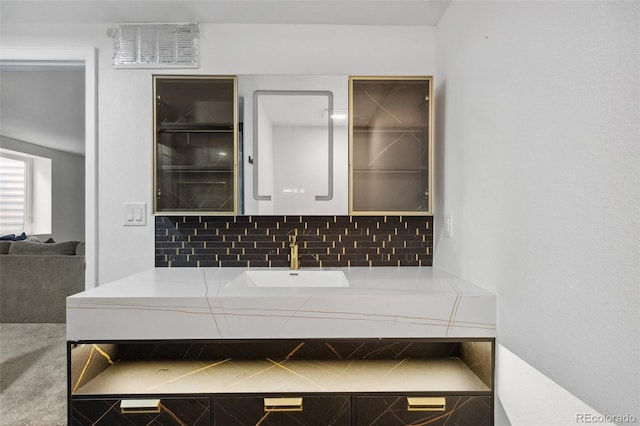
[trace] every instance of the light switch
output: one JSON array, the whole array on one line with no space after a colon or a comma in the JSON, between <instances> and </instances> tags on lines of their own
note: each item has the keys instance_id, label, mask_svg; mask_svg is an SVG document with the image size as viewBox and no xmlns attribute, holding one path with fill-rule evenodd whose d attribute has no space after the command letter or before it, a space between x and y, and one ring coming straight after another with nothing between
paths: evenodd
<instances>
[{"instance_id":1,"label":"light switch","mask_svg":"<svg viewBox=\"0 0 640 426\"><path fill-rule=\"evenodd\" d=\"M146 203L124 203L124 226L146 226Z\"/></svg>"}]
</instances>

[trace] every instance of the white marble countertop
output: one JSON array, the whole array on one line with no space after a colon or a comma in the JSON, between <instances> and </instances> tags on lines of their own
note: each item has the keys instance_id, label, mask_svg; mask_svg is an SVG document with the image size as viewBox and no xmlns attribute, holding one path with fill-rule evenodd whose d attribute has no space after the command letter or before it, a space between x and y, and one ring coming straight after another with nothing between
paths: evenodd
<instances>
[{"instance_id":1,"label":"white marble countertop","mask_svg":"<svg viewBox=\"0 0 640 426\"><path fill-rule=\"evenodd\" d=\"M324 268L324 270L343 271L349 283L349 287L329 288L320 287L302 288L283 287L267 288L248 287L231 282L244 272L261 270L256 268L155 268L67 297L67 340L130 340L284 338L371 338L496 337L496 295L440 270L429 267Z\"/></svg>"}]
</instances>

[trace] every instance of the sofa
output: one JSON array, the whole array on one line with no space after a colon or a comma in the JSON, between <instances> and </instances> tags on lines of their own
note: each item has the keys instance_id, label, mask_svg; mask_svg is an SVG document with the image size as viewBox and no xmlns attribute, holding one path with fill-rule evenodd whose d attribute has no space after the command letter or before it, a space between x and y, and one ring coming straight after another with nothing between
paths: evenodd
<instances>
[{"instance_id":1,"label":"sofa","mask_svg":"<svg viewBox=\"0 0 640 426\"><path fill-rule=\"evenodd\" d=\"M0 241L0 323L66 323L66 297L84 290L85 268L84 243L76 241L68 241L56 243L47 243L28 241Z\"/></svg>"}]
</instances>

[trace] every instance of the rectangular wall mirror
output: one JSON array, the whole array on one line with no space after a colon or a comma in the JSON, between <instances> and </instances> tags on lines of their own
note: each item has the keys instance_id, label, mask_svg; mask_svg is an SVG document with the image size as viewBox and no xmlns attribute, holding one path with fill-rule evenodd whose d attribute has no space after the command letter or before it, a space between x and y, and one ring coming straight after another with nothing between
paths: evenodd
<instances>
[{"instance_id":1,"label":"rectangular wall mirror","mask_svg":"<svg viewBox=\"0 0 640 426\"><path fill-rule=\"evenodd\" d=\"M242 156L243 208L240 214L249 215L348 215L348 76L288 75L239 75L238 80L238 95L240 99L242 128L241 146Z\"/></svg>"}]
</instances>

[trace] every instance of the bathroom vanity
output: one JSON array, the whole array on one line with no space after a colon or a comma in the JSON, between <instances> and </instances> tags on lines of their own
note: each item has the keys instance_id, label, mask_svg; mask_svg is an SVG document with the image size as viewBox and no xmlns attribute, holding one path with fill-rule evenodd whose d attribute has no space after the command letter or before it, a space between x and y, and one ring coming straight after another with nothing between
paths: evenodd
<instances>
[{"instance_id":1,"label":"bathroom vanity","mask_svg":"<svg viewBox=\"0 0 640 426\"><path fill-rule=\"evenodd\" d=\"M150 424L154 419L162 424L195 425L391 425L423 423L493 425L496 297L491 293L434 268L375 268L289 269L229 268L157 268L71 296L67 300L69 423L76 425L103 424Z\"/></svg>"}]
</instances>

